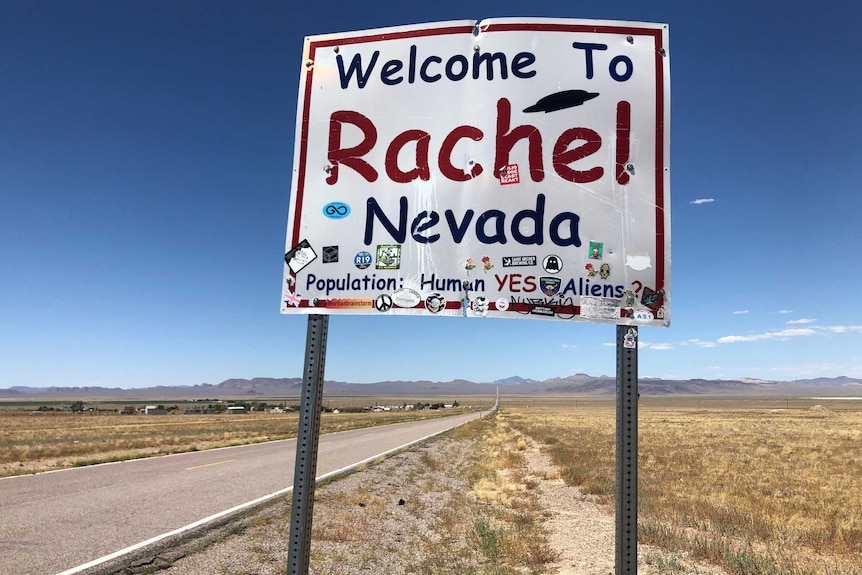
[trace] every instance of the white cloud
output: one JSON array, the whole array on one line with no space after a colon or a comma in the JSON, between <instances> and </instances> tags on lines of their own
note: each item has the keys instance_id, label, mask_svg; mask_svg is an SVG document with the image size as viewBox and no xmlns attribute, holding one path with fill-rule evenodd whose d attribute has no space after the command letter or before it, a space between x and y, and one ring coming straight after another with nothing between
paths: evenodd
<instances>
[{"instance_id":1,"label":"white cloud","mask_svg":"<svg viewBox=\"0 0 862 575\"><path fill-rule=\"evenodd\" d=\"M712 348L717 346L717 343L713 341L706 341L695 338L691 339L673 342L656 342L656 343L640 340L638 345L640 349L670 350L679 347L696 346L702 348Z\"/></svg>"},{"instance_id":2,"label":"white cloud","mask_svg":"<svg viewBox=\"0 0 862 575\"><path fill-rule=\"evenodd\" d=\"M790 328L746 335L731 335L720 337L713 341L694 339L683 340L674 342L650 342L639 340L638 345L639 349L649 349L661 351L692 345L705 349L715 348L722 344L742 343L775 340L781 341L799 337L830 336L837 334L862 334L862 325L837 325L835 326L815 326L800 328ZM616 342L603 342L603 347L616 347ZM562 344L562 348L575 348L573 344Z\"/></svg>"},{"instance_id":3,"label":"white cloud","mask_svg":"<svg viewBox=\"0 0 862 575\"><path fill-rule=\"evenodd\" d=\"M793 313L793 310L779 310L778 313L781 314L789 314Z\"/></svg>"},{"instance_id":4,"label":"white cloud","mask_svg":"<svg viewBox=\"0 0 862 575\"><path fill-rule=\"evenodd\" d=\"M639 342L639 348L642 349L667 350L673 349L674 345L671 343L659 343Z\"/></svg>"},{"instance_id":5,"label":"white cloud","mask_svg":"<svg viewBox=\"0 0 862 575\"><path fill-rule=\"evenodd\" d=\"M815 323L817 321L816 319L804 318L799 318L801 319L787 321L786 323L790 325Z\"/></svg>"},{"instance_id":6,"label":"white cloud","mask_svg":"<svg viewBox=\"0 0 862 575\"><path fill-rule=\"evenodd\" d=\"M569 344L565 343L561 345L562 348L567 349L573 349L579 347L575 344Z\"/></svg>"},{"instance_id":7,"label":"white cloud","mask_svg":"<svg viewBox=\"0 0 862 575\"><path fill-rule=\"evenodd\" d=\"M712 341L706 341L694 338L694 339L685 340L679 344L683 346L694 345L703 348L709 348L716 347L716 343Z\"/></svg>"},{"instance_id":8,"label":"white cloud","mask_svg":"<svg viewBox=\"0 0 862 575\"><path fill-rule=\"evenodd\" d=\"M829 326L822 328L830 333L862 333L862 326L856 325L858 326Z\"/></svg>"},{"instance_id":9,"label":"white cloud","mask_svg":"<svg viewBox=\"0 0 862 575\"><path fill-rule=\"evenodd\" d=\"M747 342L787 338L787 337L808 336L814 335L816 331L812 329L806 329L790 329L743 336L734 335L721 337L716 341L719 343L730 343Z\"/></svg>"},{"instance_id":10,"label":"white cloud","mask_svg":"<svg viewBox=\"0 0 862 575\"><path fill-rule=\"evenodd\" d=\"M715 201L714 198L698 198L688 203L695 205L699 205L702 204L711 203Z\"/></svg>"},{"instance_id":11,"label":"white cloud","mask_svg":"<svg viewBox=\"0 0 862 575\"><path fill-rule=\"evenodd\" d=\"M749 310L737 310L732 312L735 315L739 315L746 314L750 313Z\"/></svg>"}]
</instances>

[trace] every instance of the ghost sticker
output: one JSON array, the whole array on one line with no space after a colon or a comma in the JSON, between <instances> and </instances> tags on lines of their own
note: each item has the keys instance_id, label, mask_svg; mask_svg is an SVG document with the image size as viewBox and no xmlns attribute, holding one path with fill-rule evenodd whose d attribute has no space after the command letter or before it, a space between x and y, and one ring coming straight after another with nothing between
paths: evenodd
<instances>
[{"instance_id":1,"label":"ghost sticker","mask_svg":"<svg viewBox=\"0 0 862 575\"><path fill-rule=\"evenodd\" d=\"M560 272L562 268L562 263L558 255L547 255L543 260L543 267L546 272L549 273L555 274Z\"/></svg>"}]
</instances>

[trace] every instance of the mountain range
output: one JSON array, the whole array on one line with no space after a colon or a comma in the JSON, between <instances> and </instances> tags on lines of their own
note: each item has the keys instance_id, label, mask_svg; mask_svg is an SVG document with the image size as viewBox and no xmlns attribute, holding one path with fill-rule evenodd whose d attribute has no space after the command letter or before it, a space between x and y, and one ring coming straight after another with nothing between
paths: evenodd
<instances>
[{"instance_id":1,"label":"mountain range","mask_svg":"<svg viewBox=\"0 0 862 575\"><path fill-rule=\"evenodd\" d=\"M395 396L437 398L459 396L495 395L497 386L504 395L556 396L561 395L614 396L616 388L616 378L612 376L591 376L583 373L569 376L552 378L540 381L516 376L490 382L480 383L459 379L446 382L420 381L386 381L374 383L324 382L324 396L389 397ZM177 399L239 399L300 397L302 385L302 378L271 378L257 377L250 379L228 379L217 384L205 383L187 386L159 386L129 389L92 386L80 387L40 387L14 386L0 390L0 399ZM862 397L862 379L838 377L779 381L743 378L724 380L639 378L638 390L641 395L656 396L684 395L689 396L797 396Z\"/></svg>"}]
</instances>

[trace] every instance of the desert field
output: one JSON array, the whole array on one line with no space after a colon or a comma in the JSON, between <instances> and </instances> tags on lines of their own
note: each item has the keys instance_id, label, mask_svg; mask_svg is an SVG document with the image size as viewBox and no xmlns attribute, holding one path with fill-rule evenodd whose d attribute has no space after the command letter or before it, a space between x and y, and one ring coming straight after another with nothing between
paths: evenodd
<instances>
[{"instance_id":1,"label":"desert field","mask_svg":"<svg viewBox=\"0 0 862 575\"><path fill-rule=\"evenodd\" d=\"M708 401L691 399L666 401L649 399L639 405L639 541L717 564L735 574L815 575L862 574L862 401L822 401L829 406L796 401L797 408L788 409L789 401L769 400L773 407L758 407L756 402L737 400ZM615 410L612 402L583 402L563 408L543 406L506 409L501 416L512 426L544 445L566 482L596 496L608 507L613 508L615 477ZM719 407L703 408L710 403Z\"/></svg>"},{"instance_id":2,"label":"desert field","mask_svg":"<svg viewBox=\"0 0 862 575\"><path fill-rule=\"evenodd\" d=\"M219 414L189 415L178 413L167 415L118 415L114 413L78 413L47 411L35 417L29 409L14 409L8 404L0 412L0 477L23 474L137 458L200 450L296 437L299 417L296 413L277 413L255 412L240 414ZM321 432L325 433L461 413L461 409L351 413L321 413Z\"/></svg>"},{"instance_id":3,"label":"desert field","mask_svg":"<svg viewBox=\"0 0 862 575\"><path fill-rule=\"evenodd\" d=\"M862 564L862 400L795 398L645 398L639 403L639 542L671 553L719 566L727 573L742 575L860 575ZM0 476L76 465L292 437L296 432L296 414L192 415L143 416L47 414L33 418L24 411L0 411ZM537 443L552 460L561 477L613 512L615 472L615 407L613 398L566 398L504 397L495 418L495 437L507 437L507 428L518 434L506 441L483 437L490 432L477 424L458 431L461 436L472 433L496 451L484 464L511 469L526 445L520 436ZM345 414L323 413L322 431L334 431L424 417L438 417L454 411L444 410ZM481 500L496 477L492 482L473 480L471 490ZM662 573L687 573L667 563ZM544 572L543 560L532 567L532 572ZM533 480L517 480L529 490Z\"/></svg>"}]
</instances>

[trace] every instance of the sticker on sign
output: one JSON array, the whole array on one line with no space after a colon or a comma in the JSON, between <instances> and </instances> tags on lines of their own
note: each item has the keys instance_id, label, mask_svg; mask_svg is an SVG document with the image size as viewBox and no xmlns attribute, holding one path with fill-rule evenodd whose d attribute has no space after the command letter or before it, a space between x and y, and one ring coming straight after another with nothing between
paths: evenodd
<instances>
[{"instance_id":1,"label":"sticker on sign","mask_svg":"<svg viewBox=\"0 0 862 575\"><path fill-rule=\"evenodd\" d=\"M282 313L306 313L494 317L667 326L670 322L669 81L668 27L664 24L587 20L508 18L434 23L306 37L301 65L293 175L285 252L285 279L302 296L300 306L282 299ZM313 301L377 301L382 285L389 293L418 294L405 299L448 303L441 305L385 305L385 314L370 306L312 305ZM333 244L356 257L336 260L310 257ZM466 313L460 301L494 301L483 314ZM556 279L551 290L539 280L551 273ZM509 302L531 301L531 314ZM589 274L587 263L594 259L600 274ZM557 313L581 306L582 313Z\"/></svg>"}]
</instances>

